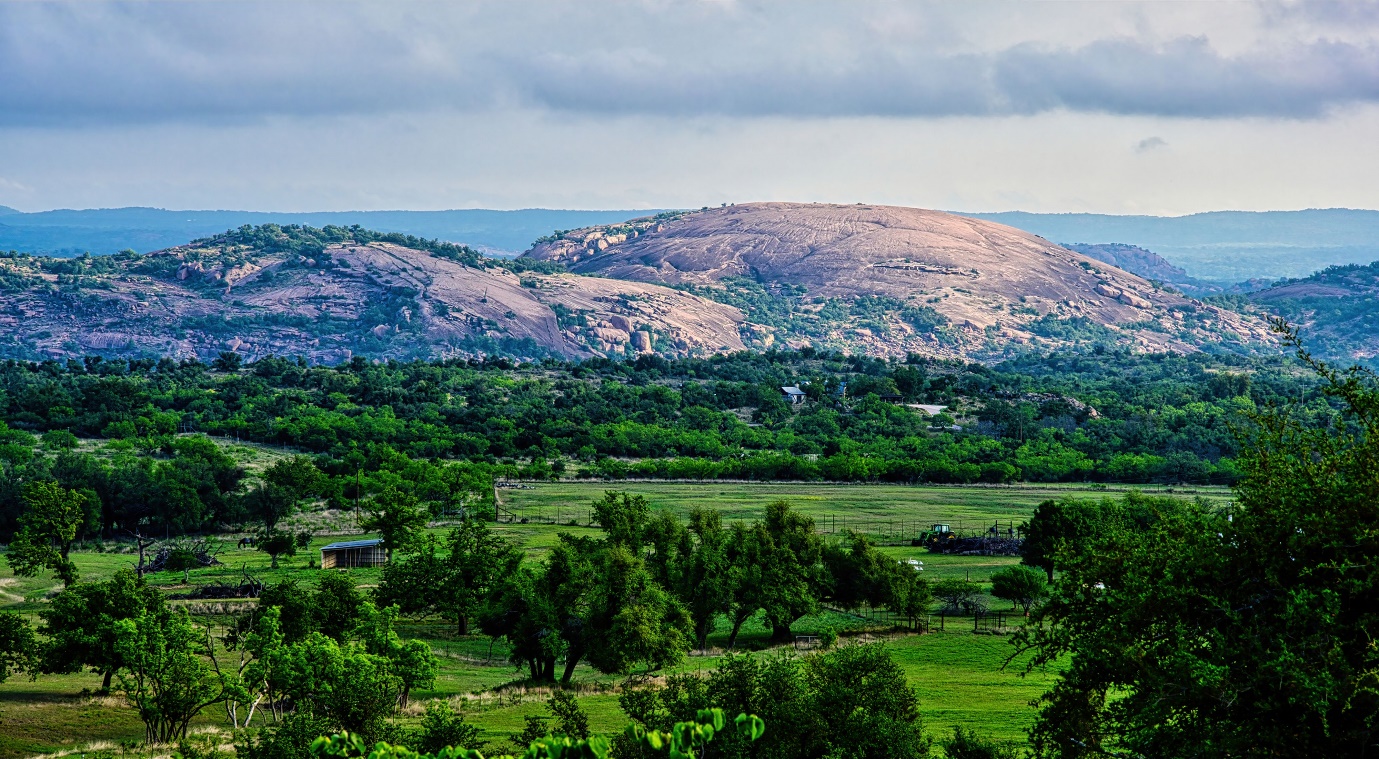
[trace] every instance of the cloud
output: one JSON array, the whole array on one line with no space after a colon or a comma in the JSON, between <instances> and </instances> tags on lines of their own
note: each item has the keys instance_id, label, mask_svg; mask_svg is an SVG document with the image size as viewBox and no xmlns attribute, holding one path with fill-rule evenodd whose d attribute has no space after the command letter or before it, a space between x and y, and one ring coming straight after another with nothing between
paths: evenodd
<instances>
[{"instance_id":1,"label":"cloud","mask_svg":"<svg viewBox=\"0 0 1379 759\"><path fill-rule=\"evenodd\" d=\"M1141 140L1134 147L1135 152L1141 154L1168 147L1168 142L1157 136L1152 136Z\"/></svg>"},{"instance_id":2,"label":"cloud","mask_svg":"<svg viewBox=\"0 0 1379 759\"><path fill-rule=\"evenodd\" d=\"M484 2L462 4L350 3L0 3L0 126L70 126L191 121L218 123L319 115L408 113L440 110L477 113L510 105L567 114L824 118L856 116L925 117L1024 115L1061 111L1199 118L1318 118L1349 105L1379 102L1379 42L1368 15L1347 11L1348 4L1263 3L1256 14L1257 37L1238 45L1241 24L1204 20L1145 32L1135 19L1160 13L1155 6L1132 6L1109 20L1045 6L1001 5L1002 13L886 2L815 3L792 7L724 2L586 4L554 1L535 4ZM1292 37L1278 19L1300 14L1332 31ZM1338 18L1350 21L1346 36L1334 31ZM1195 25L1212 33L1183 33Z\"/></svg>"}]
</instances>

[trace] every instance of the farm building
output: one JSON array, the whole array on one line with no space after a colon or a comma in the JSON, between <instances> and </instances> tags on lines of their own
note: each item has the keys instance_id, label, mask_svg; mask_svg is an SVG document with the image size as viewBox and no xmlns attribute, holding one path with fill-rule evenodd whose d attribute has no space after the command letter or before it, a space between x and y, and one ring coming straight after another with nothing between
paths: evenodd
<instances>
[{"instance_id":1,"label":"farm building","mask_svg":"<svg viewBox=\"0 0 1379 759\"><path fill-rule=\"evenodd\" d=\"M332 543L321 548L321 567L325 569L381 566L387 562L387 552L381 539L373 539Z\"/></svg>"},{"instance_id":2,"label":"farm building","mask_svg":"<svg viewBox=\"0 0 1379 759\"><path fill-rule=\"evenodd\" d=\"M807 397L804 391L799 386L784 386L779 388L786 401L793 404L803 403Z\"/></svg>"}]
</instances>

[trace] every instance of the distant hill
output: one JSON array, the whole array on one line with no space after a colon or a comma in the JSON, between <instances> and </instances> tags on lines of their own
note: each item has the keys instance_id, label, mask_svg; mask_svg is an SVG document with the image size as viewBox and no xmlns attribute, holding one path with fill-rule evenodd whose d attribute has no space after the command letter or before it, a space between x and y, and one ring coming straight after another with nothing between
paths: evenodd
<instances>
[{"instance_id":1,"label":"distant hill","mask_svg":"<svg viewBox=\"0 0 1379 759\"><path fill-rule=\"evenodd\" d=\"M1248 296L1258 310L1281 316L1300 328L1304 340L1310 349L1325 359L1345 363L1357 362L1373 366L1379 365L1379 263L1330 267L1308 277L1287 280Z\"/></svg>"},{"instance_id":2,"label":"distant hill","mask_svg":"<svg viewBox=\"0 0 1379 759\"><path fill-rule=\"evenodd\" d=\"M461 357L498 354L525 358L615 356L651 352L673 355L704 354L743 349L738 332L742 314L733 307L655 285L575 276L544 267L484 258L471 248L364 230L281 228L273 225L228 232L156 253L61 259L23 255L0 255L0 356L31 359L77 357L90 354L129 357L211 357L230 349L252 359L270 354L304 357L314 362L337 363L357 354L404 359Z\"/></svg>"},{"instance_id":3,"label":"distant hill","mask_svg":"<svg viewBox=\"0 0 1379 759\"><path fill-rule=\"evenodd\" d=\"M577 273L675 286L743 308L749 325L748 345L763 348L779 343L822 346L878 355L898 355L910 351L934 355L987 359L1025 350L1097 343L1146 350L1192 351L1207 346L1236 349L1271 340L1262 321L1196 302L1130 274L1006 225L935 211L885 206L782 203L751 203L580 229L542 240L520 259L560 263Z\"/></svg>"},{"instance_id":4,"label":"distant hill","mask_svg":"<svg viewBox=\"0 0 1379 759\"><path fill-rule=\"evenodd\" d=\"M614 222L655 211L590 211L534 209L507 211L481 210L287 213L231 211L186 211L145 208L65 210L25 213L6 208L0 211L0 250L63 256L79 255L84 252L100 255L130 249L143 253L180 245L244 225L293 224L317 227L359 225L366 228L464 244L489 252L515 254L528 248L534 239L556 230Z\"/></svg>"},{"instance_id":5,"label":"distant hill","mask_svg":"<svg viewBox=\"0 0 1379 759\"><path fill-rule=\"evenodd\" d=\"M1366 263L1379 259L1379 210L1315 209L1299 211L1242 212L1228 211L1202 213L1176 217L1126 216L1091 214L1039 214L1023 212L966 213L962 215L1007 224L1056 242L1121 243L1146 248L1182 267L1190 276L1223 284L1253 279L1273 280L1285 277L1304 277L1327 266Z\"/></svg>"}]
</instances>

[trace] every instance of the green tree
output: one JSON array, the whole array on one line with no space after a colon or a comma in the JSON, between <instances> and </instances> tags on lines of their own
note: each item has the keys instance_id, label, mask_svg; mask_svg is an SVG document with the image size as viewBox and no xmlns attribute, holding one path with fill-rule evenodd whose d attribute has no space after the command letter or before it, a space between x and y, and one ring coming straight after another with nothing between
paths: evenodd
<instances>
[{"instance_id":1,"label":"green tree","mask_svg":"<svg viewBox=\"0 0 1379 759\"><path fill-rule=\"evenodd\" d=\"M746 529L740 529L734 532L735 598L733 617L734 628L729 641L730 648L743 621L758 609L764 613L774 641L782 643L791 639L791 625L801 617L816 611L826 580L826 571L822 562L823 544L812 519L795 511L784 500L767 504L765 519Z\"/></svg>"},{"instance_id":2,"label":"green tree","mask_svg":"<svg viewBox=\"0 0 1379 759\"><path fill-rule=\"evenodd\" d=\"M605 673L629 673L639 664L649 672L674 664L680 660L691 644L691 620L679 601L656 582L642 560L624 546L614 544L600 552L595 583L589 595L590 608L582 634L583 655L595 669ZM572 673L572 654L567 652L566 683Z\"/></svg>"},{"instance_id":3,"label":"green tree","mask_svg":"<svg viewBox=\"0 0 1379 759\"><path fill-rule=\"evenodd\" d=\"M624 546L634 551L640 551L645 537L645 531L651 511L649 503L645 497L624 492L606 491L603 498L594 502L593 509L598 523L611 543Z\"/></svg>"},{"instance_id":4,"label":"green tree","mask_svg":"<svg viewBox=\"0 0 1379 759\"><path fill-rule=\"evenodd\" d=\"M444 580L435 608L455 620L457 632L462 635L468 633L470 620L479 612L482 603L494 590L503 577L515 572L523 557L519 549L488 528L487 524L476 519L469 519L449 532L446 541L446 570Z\"/></svg>"},{"instance_id":5,"label":"green tree","mask_svg":"<svg viewBox=\"0 0 1379 759\"><path fill-rule=\"evenodd\" d=\"M1032 518L1023 526L1024 540L1021 545L1022 564L1045 570L1049 583L1054 580L1055 558L1060 551L1079 548L1084 544L1092 540L1101 528L1104 509L1102 502L1081 499L1066 498L1057 500L1046 500L1038 505Z\"/></svg>"},{"instance_id":6,"label":"green tree","mask_svg":"<svg viewBox=\"0 0 1379 759\"><path fill-rule=\"evenodd\" d=\"M249 517L260 524L265 538L271 540L278 536L278 524L298 510L304 500L318 496L328 484L328 479L308 457L297 455L275 461L263 473L263 483L249 492L242 500L243 507Z\"/></svg>"},{"instance_id":7,"label":"green tree","mask_svg":"<svg viewBox=\"0 0 1379 759\"><path fill-rule=\"evenodd\" d=\"M227 373L233 373L238 371L243 365L243 359L238 353L231 351L221 351L217 357L212 362L212 368L216 371Z\"/></svg>"},{"instance_id":8,"label":"green tree","mask_svg":"<svg viewBox=\"0 0 1379 759\"><path fill-rule=\"evenodd\" d=\"M188 723L206 707L223 699L226 685L207 663L209 636L194 626L186 612L163 609L155 612L146 612L135 618L114 622L116 648L124 667L118 678L120 692L133 703L146 727L145 739L149 743L163 743L185 738Z\"/></svg>"},{"instance_id":9,"label":"green tree","mask_svg":"<svg viewBox=\"0 0 1379 759\"><path fill-rule=\"evenodd\" d=\"M812 734L805 755L864 757L883 759L927 756L931 742L923 730L917 695L900 668L881 644L850 645L806 659L804 680L810 692L808 701Z\"/></svg>"},{"instance_id":10,"label":"green tree","mask_svg":"<svg viewBox=\"0 0 1379 759\"><path fill-rule=\"evenodd\" d=\"M1056 560L1059 577L1051 596L1017 640L1035 653L1031 667L1058 661L1062 671L1030 735L1037 754L1049 757L1087 757L1117 754L1164 757L1235 756L1362 756L1372 747L1379 713L1379 651L1373 644L1373 631L1379 627L1379 566L1372 560L1379 537L1379 398L1373 376L1358 370L1341 373L1298 352L1320 375L1339 412L1320 425L1287 409L1256 414L1239 462L1245 477L1236 485L1234 507L1162 499L1142 503L1132 529L1104 530L1085 551L1061 553Z\"/></svg>"},{"instance_id":11,"label":"green tree","mask_svg":"<svg viewBox=\"0 0 1379 759\"><path fill-rule=\"evenodd\" d=\"M270 486L280 489L295 503L320 495L329 482L328 478L314 463L308 456L294 455L276 461L264 470L263 480Z\"/></svg>"},{"instance_id":12,"label":"green tree","mask_svg":"<svg viewBox=\"0 0 1379 759\"><path fill-rule=\"evenodd\" d=\"M866 535L846 529L841 538L827 545L823 553L823 561L828 574L829 595L832 602L847 610L852 610L864 605L877 607L889 604L893 599L892 587L898 580L902 567L893 559L881 553ZM906 566L903 571L913 571Z\"/></svg>"},{"instance_id":13,"label":"green tree","mask_svg":"<svg viewBox=\"0 0 1379 759\"><path fill-rule=\"evenodd\" d=\"M295 556L298 549L304 541L300 540L298 536L282 530L274 530L260 533L255 539L256 550L269 554L271 568L277 569L280 556Z\"/></svg>"},{"instance_id":14,"label":"green tree","mask_svg":"<svg viewBox=\"0 0 1379 759\"><path fill-rule=\"evenodd\" d=\"M395 626L399 612L397 607L388 607L381 609L366 601L360 608L359 621L354 634L362 641L366 653L387 660L391 672L401 684L400 704L405 707L414 688L424 688L433 686L438 667L438 660L428 645L419 640L402 640L396 631Z\"/></svg>"},{"instance_id":15,"label":"green tree","mask_svg":"<svg viewBox=\"0 0 1379 759\"><path fill-rule=\"evenodd\" d=\"M319 581L313 599L314 628L337 641L343 641L346 637L359 623L365 601L363 596L355 586L353 581L346 574L337 572L324 573Z\"/></svg>"},{"instance_id":16,"label":"green tree","mask_svg":"<svg viewBox=\"0 0 1379 759\"><path fill-rule=\"evenodd\" d=\"M443 547L431 536L407 559L391 563L384 567L375 598L381 605L396 605L406 614L438 613L455 620L458 635L468 634L470 622L479 614L485 602L507 578L513 577L521 562L521 552L478 520L469 519L449 532Z\"/></svg>"},{"instance_id":17,"label":"green tree","mask_svg":"<svg viewBox=\"0 0 1379 759\"><path fill-rule=\"evenodd\" d=\"M487 743L480 738L480 728L465 721L464 715L456 712L448 700L438 699L427 703L419 727L411 742L419 752L434 754L448 747L475 750L483 749Z\"/></svg>"},{"instance_id":18,"label":"green tree","mask_svg":"<svg viewBox=\"0 0 1379 759\"><path fill-rule=\"evenodd\" d=\"M314 741L338 729L329 719L309 711L290 713L275 724L244 734L244 742L236 744L236 756L245 759L313 759L314 755L311 750Z\"/></svg>"},{"instance_id":19,"label":"green tree","mask_svg":"<svg viewBox=\"0 0 1379 759\"><path fill-rule=\"evenodd\" d=\"M169 550L164 566L165 571L183 573L183 584L189 584L189 571L202 566L194 550L184 546L178 546Z\"/></svg>"},{"instance_id":20,"label":"green tree","mask_svg":"<svg viewBox=\"0 0 1379 759\"><path fill-rule=\"evenodd\" d=\"M1022 609L1027 617L1032 607L1048 596L1048 587L1043 573L1031 567L1020 565L1016 565L1001 570L991 575L992 597L1010 601Z\"/></svg>"},{"instance_id":21,"label":"green tree","mask_svg":"<svg viewBox=\"0 0 1379 759\"><path fill-rule=\"evenodd\" d=\"M26 671L37 674L39 655L39 647L31 626L16 612L0 612L0 683L4 682L13 672Z\"/></svg>"},{"instance_id":22,"label":"green tree","mask_svg":"<svg viewBox=\"0 0 1379 759\"><path fill-rule=\"evenodd\" d=\"M115 672L126 666L117 644L116 623L162 612L165 604L162 594L142 581L132 569L119 569L109 580L74 584L61 591L40 614L44 624L40 631L47 640L42 649L42 671L48 673L74 673L87 665L103 676L102 690L110 689Z\"/></svg>"},{"instance_id":23,"label":"green tree","mask_svg":"<svg viewBox=\"0 0 1379 759\"><path fill-rule=\"evenodd\" d=\"M286 653L290 664L284 668L289 674L289 687L283 692L301 709L321 717L339 728L374 739L381 737L388 728L387 718L395 713L402 698L404 684L387 658L369 653L356 645L341 645L319 633L312 633L302 642L290 647Z\"/></svg>"},{"instance_id":24,"label":"green tree","mask_svg":"<svg viewBox=\"0 0 1379 759\"><path fill-rule=\"evenodd\" d=\"M765 732L765 722L755 715L739 714L730 731L729 722L720 709L704 709L692 719L673 725L669 731L650 731L639 725L630 725L624 734L631 743L655 756L678 757L703 757L710 742L734 734L749 742L759 739ZM478 750L457 747L434 754L418 753L404 746L396 746L382 742L371 744L365 736L344 732L327 737L323 736L311 743L311 755L316 759L479 759L484 757ZM542 759L548 757L584 757L588 759L609 759L611 743L601 735L578 739L562 735L534 737L521 754L521 759ZM250 759L280 759L275 755L255 755ZM508 755L493 759L515 759Z\"/></svg>"},{"instance_id":25,"label":"green tree","mask_svg":"<svg viewBox=\"0 0 1379 759\"><path fill-rule=\"evenodd\" d=\"M588 715L581 707L573 694L565 690L555 690L547 703L556 722L554 734L560 735L579 740L587 739L591 736Z\"/></svg>"},{"instance_id":26,"label":"green tree","mask_svg":"<svg viewBox=\"0 0 1379 759\"><path fill-rule=\"evenodd\" d=\"M913 622L927 613L934 596L931 587L918 568L907 565L899 567L897 574L892 578L887 605L890 609Z\"/></svg>"},{"instance_id":27,"label":"green tree","mask_svg":"<svg viewBox=\"0 0 1379 759\"><path fill-rule=\"evenodd\" d=\"M676 554L671 586L689 614L692 622L694 644L701 649L707 645L707 639L718 617L730 611L735 591L730 553L732 533L723 527L721 515L717 511L695 508L690 515L689 526Z\"/></svg>"},{"instance_id":28,"label":"green tree","mask_svg":"<svg viewBox=\"0 0 1379 759\"><path fill-rule=\"evenodd\" d=\"M258 608L260 613L274 607L278 608L277 625L286 643L293 644L303 641L307 636L316 631L320 618L317 614L315 602L311 594L294 580L288 579L265 587L259 597Z\"/></svg>"},{"instance_id":29,"label":"green tree","mask_svg":"<svg viewBox=\"0 0 1379 759\"><path fill-rule=\"evenodd\" d=\"M18 519L20 527L10 544L6 559L17 575L31 577L46 569L52 571L66 585L74 585L78 578L77 568L68 556L79 530L85 521L86 497L80 493L62 487L53 481L27 482L22 491L22 499L25 511Z\"/></svg>"},{"instance_id":30,"label":"green tree","mask_svg":"<svg viewBox=\"0 0 1379 759\"><path fill-rule=\"evenodd\" d=\"M667 729L712 704L721 704L731 712L739 709L761 715L767 724L778 727L766 732L758 746L733 734L723 736L723 743L714 748L714 755L737 758L789 759L838 756L917 759L928 755L930 745L918 711L919 701L901 669L881 644L846 646L804 657L728 654L715 669L702 676L691 673L669 675L661 687L624 689L618 702L632 720L647 731ZM623 739L614 742L620 756L637 756L634 742Z\"/></svg>"},{"instance_id":31,"label":"green tree","mask_svg":"<svg viewBox=\"0 0 1379 759\"><path fill-rule=\"evenodd\" d=\"M380 533L390 562L395 551L410 549L416 542L427 522L427 514L418 508L416 497L389 486L373 498L368 507L368 515L361 524L363 530Z\"/></svg>"}]
</instances>

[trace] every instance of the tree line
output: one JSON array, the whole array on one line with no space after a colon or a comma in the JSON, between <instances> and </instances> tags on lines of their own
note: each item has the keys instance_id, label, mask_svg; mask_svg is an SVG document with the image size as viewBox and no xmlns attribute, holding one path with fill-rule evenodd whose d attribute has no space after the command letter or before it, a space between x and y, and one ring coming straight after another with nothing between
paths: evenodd
<instances>
[{"instance_id":1,"label":"tree line","mask_svg":"<svg viewBox=\"0 0 1379 759\"><path fill-rule=\"evenodd\" d=\"M254 507L244 495L245 474L214 446L187 433L291 446L312 454L317 468L332 477L322 496L337 505L357 496L347 478L406 468L396 457L427 463L462 479L584 477L929 482L1085 481L1230 483L1241 476L1233 426L1263 405L1287 403L1317 424L1335 409L1314 382L1284 363L1229 357L1112 355L1026 358L994 368L913 358L903 363L805 350L670 361L653 355L625 361L515 363L506 359L373 364L360 357L336 367L307 366L305 361L268 357L245 367L233 352L211 362L142 359L0 364L0 497L0 539L15 532L25 481L49 479L86 495L90 519L82 533L110 536L138 525L177 533L239 523ZM934 417L891 400L949 405L952 413ZM794 407L781 398L780 385L801 385L810 400ZM80 440L107 440L103 456L83 452ZM446 497L469 501L470 484Z\"/></svg>"}]
</instances>

